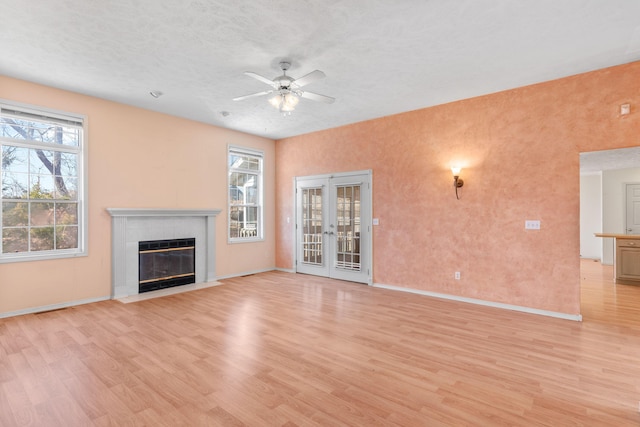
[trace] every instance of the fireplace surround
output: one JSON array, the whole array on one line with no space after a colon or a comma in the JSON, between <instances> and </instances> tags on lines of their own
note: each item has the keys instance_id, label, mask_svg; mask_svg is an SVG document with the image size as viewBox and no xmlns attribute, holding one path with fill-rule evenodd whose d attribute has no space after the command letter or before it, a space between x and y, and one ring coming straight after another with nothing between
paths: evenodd
<instances>
[{"instance_id":1,"label":"fireplace surround","mask_svg":"<svg viewBox=\"0 0 640 427\"><path fill-rule=\"evenodd\" d=\"M108 208L107 212L112 216L112 298L117 299L139 294L139 242L178 239L188 236L195 238L195 283L215 282L215 218L222 210L184 209L156 209Z\"/></svg>"}]
</instances>

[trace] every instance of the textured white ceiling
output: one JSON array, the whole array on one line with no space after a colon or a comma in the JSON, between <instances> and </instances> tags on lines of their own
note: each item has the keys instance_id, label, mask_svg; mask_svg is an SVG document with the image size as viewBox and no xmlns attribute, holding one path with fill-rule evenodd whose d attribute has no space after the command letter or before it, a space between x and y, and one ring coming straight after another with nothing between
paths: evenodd
<instances>
[{"instance_id":1,"label":"textured white ceiling","mask_svg":"<svg viewBox=\"0 0 640 427\"><path fill-rule=\"evenodd\" d=\"M276 139L301 134L549 80L640 59L640 1L631 0L250 0L0 0L0 74L27 80ZM269 88L262 83L242 74L248 70L271 78L279 75L278 62L285 58L293 62L289 74L295 78L319 68L327 74L326 79L310 84L305 89L337 98L332 106L303 99L291 116L284 117L268 104L266 97L234 102L232 98ZM156 100L148 94L155 89L165 94Z\"/></svg>"},{"instance_id":2,"label":"textured white ceiling","mask_svg":"<svg viewBox=\"0 0 640 427\"><path fill-rule=\"evenodd\" d=\"M581 174L587 174L609 170L636 168L640 168L640 147L633 147L621 149L607 150L592 152L580 153L580 170Z\"/></svg>"}]
</instances>

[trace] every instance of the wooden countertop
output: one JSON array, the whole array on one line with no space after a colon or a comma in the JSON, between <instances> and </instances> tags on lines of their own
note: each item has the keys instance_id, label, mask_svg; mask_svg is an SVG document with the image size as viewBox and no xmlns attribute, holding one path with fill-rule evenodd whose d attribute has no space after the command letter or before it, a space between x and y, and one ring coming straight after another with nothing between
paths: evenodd
<instances>
[{"instance_id":1,"label":"wooden countertop","mask_svg":"<svg viewBox=\"0 0 640 427\"><path fill-rule=\"evenodd\" d=\"M606 233L595 233L593 234L597 237L609 238L624 239L640 239L640 235L628 235L624 234Z\"/></svg>"}]
</instances>

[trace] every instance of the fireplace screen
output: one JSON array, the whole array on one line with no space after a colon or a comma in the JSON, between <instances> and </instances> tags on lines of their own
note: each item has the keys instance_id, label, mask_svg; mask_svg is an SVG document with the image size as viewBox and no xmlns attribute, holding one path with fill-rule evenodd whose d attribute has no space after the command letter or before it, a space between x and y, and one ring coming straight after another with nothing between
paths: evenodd
<instances>
[{"instance_id":1,"label":"fireplace screen","mask_svg":"<svg viewBox=\"0 0 640 427\"><path fill-rule=\"evenodd\" d=\"M164 288L195 283L195 238L187 238L183 239L163 240L139 242L139 292L141 293Z\"/></svg>"}]
</instances>

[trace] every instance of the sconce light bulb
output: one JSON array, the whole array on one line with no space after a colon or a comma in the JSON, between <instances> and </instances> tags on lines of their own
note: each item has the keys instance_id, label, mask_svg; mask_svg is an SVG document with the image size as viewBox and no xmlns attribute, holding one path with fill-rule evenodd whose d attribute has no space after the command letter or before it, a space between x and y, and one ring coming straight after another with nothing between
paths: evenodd
<instances>
[{"instance_id":1,"label":"sconce light bulb","mask_svg":"<svg viewBox=\"0 0 640 427\"><path fill-rule=\"evenodd\" d=\"M454 176L460 176L461 168L459 167L451 167L451 170Z\"/></svg>"}]
</instances>

